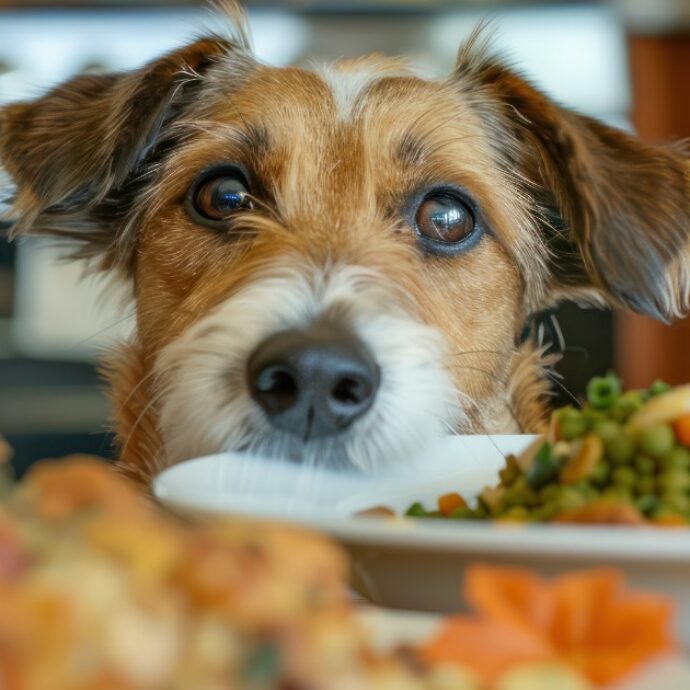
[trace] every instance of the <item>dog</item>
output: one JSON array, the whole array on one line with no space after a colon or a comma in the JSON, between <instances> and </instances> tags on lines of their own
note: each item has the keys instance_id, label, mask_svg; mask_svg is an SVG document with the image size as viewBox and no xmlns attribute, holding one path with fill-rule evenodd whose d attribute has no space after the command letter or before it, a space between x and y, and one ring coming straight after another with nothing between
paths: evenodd
<instances>
[{"instance_id":1,"label":"dog","mask_svg":"<svg viewBox=\"0 0 690 690\"><path fill-rule=\"evenodd\" d=\"M138 315L136 335L107 360L121 465L144 482L170 464L204 454L237 449L368 471L399 461L444 434L536 432L543 429L548 411L548 365L540 348L519 338L528 317L565 299L629 309L667 321L684 314L690 301L690 162L682 146L652 146L556 104L492 54L486 34L480 31L461 47L453 73L441 80L423 80L401 60L372 56L309 70L266 66L253 57L244 22L235 18L229 36L209 35L130 73L79 76L32 101L8 105L0 112L0 164L11 181L11 236L49 235L74 244L73 256L130 284Z\"/></svg>"}]
</instances>

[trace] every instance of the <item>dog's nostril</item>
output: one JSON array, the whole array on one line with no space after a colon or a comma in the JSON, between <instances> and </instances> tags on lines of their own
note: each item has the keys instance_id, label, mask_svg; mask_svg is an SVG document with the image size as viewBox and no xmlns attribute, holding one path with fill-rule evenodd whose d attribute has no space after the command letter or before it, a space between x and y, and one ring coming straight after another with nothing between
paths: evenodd
<instances>
[{"instance_id":1,"label":"dog's nostril","mask_svg":"<svg viewBox=\"0 0 690 690\"><path fill-rule=\"evenodd\" d=\"M345 405L359 405L368 398L371 392L371 386L361 379L353 377L344 377L337 382L331 392L331 397L338 402Z\"/></svg>"},{"instance_id":2,"label":"dog's nostril","mask_svg":"<svg viewBox=\"0 0 690 690\"><path fill-rule=\"evenodd\" d=\"M255 394L262 397L262 402L267 410L273 412L279 412L289 408L294 404L299 394L297 382L294 375L286 366L272 366L261 370L255 378L254 388Z\"/></svg>"}]
</instances>

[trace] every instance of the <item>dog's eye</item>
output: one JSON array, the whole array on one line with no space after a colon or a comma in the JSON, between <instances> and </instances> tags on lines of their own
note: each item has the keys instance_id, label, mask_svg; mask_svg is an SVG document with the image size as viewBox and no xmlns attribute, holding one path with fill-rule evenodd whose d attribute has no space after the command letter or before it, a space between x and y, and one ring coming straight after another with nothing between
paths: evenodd
<instances>
[{"instance_id":1,"label":"dog's eye","mask_svg":"<svg viewBox=\"0 0 690 690\"><path fill-rule=\"evenodd\" d=\"M417 232L426 240L430 240L433 244L452 245L457 245L470 236L474 231L476 223L474 214L468 205L458 196L445 191L431 193L425 197L417 210L415 218Z\"/></svg>"},{"instance_id":2,"label":"dog's eye","mask_svg":"<svg viewBox=\"0 0 690 690\"><path fill-rule=\"evenodd\" d=\"M253 208L248 185L244 176L238 169L225 169L203 176L192 189L191 204L192 210L199 219L216 223L225 221L236 212Z\"/></svg>"}]
</instances>

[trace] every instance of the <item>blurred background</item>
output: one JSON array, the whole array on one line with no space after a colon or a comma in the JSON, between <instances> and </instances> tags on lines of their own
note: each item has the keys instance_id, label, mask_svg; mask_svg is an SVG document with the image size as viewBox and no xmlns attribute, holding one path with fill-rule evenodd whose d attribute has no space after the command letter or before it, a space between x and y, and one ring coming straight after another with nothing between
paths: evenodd
<instances>
[{"instance_id":1,"label":"blurred background","mask_svg":"<svg viewBox=\"0 0 690 690\"><path fill-rule=\"evenodd\" d=\"M335 0L247 1L258 57L277 65L335 58L375 51L408 55L425 74L442 75L452 67L457 46L483 17L494 17L495 46L543 89L563 103L621 127L635 129L644 138L656 142L690 135L690 0L619 0L607 2L490 2L454 0L391 0L342 2ZM0 234L0 430L15 448L15 465L19 473L35 459L79 451L110 455L112 441L107 431L108 403L97 372L97 355L131 331L132 315L115 293L92 278L82 280L80 266L60 262L56 248L35 239L10 245ZM0 103L30 97L78 72L131 69L192 37L219 20L200 2L114 0L96 1L0 0ZM614 367L629 386L646 385L658 376L674 383L690 380L690 325L683 323L668 327L642 318L564 305L557 314L567 347L559 368L564 388L579 397L588 378ZM570 394L559 388L560 399L568 402Z\"/></svg>"}]
</instances>

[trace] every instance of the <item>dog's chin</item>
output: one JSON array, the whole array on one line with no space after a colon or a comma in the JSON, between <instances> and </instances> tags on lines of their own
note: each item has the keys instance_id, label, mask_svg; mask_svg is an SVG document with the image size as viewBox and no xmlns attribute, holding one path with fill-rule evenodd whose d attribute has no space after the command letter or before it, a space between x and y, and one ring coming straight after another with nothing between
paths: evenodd
<instances>
[{"instance_id":1,"label":"dog's chin","mask_svg":"<svg viewBox=\"0 0 690 690\"><path fill-rule=\"evenodd\" d=\"M272 428L252 414L255 427L250 420L244 425L226 427L224 433L217 428L211 433L212 425L204 426L200 419L198 425L189 425L184 433L173 434L166 445L166 465L176 464L192 458L223 453L247 455L259 459L299 464L306 469L317 468L343 473L370 474L390 471L418 455L439 440L449 430L435 420L418 417L405 424L402 420L385 422L375 409L351 429L332 437L305 439Z\"/></svg>"},{"instance_id":2,"label":"dog's chin","mask_svg":"<svg viewBox=\"0 0 690 690\"><path fill-rule=\"evenodd\" d=\"M317 468L346 473L362 473L363 469L353 462L349 456L345 444L336 440L313 439L304 441L295 437L276 438L266 437L252 443L248 443L234 450L237 453L254 457L259 459L278 460L299 465L306 468Z\"/></svg>"}]
</instances>

